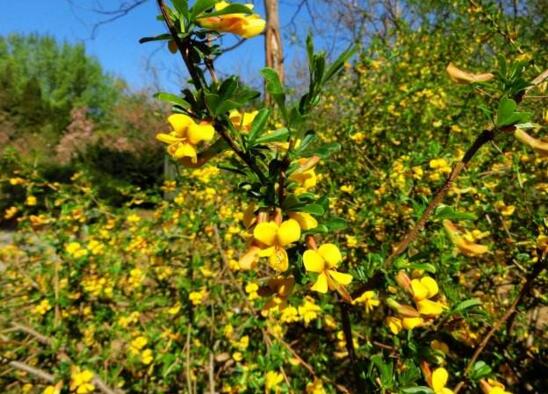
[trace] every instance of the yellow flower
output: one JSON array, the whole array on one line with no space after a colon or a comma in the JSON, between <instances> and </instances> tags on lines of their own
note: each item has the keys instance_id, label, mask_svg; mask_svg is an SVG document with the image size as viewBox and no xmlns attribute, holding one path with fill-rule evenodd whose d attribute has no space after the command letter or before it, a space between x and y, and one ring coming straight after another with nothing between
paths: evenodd
<instances>
[{"instance_id":1,"label":"yellow flower","mask_svg":"<svg viewBox=\"0 0 548 394\"><path fill-rule=\"evenodd\" d=\"M258 294L259 287L256 283L252 282L249 282L245 287L245 291L248 295L248 298L251 302L259 297Z\"/></svg>"},{"instance_id":2,"label":"yellow flower","mask_svg":"<svg viewBox=\"0 0 548 394\"><path fill-rule=\"evenodd\" d=\"M402 320L402 327L408 330L411 330L422 325L424 321L421 317L403 317Z\"/></svg>"},{"instance_id":3,"label":"yellow flower","mask_svg":"<svg viewBox=\"0 0 548 394\"><path fill-rule=\"evenodd\" d=\"M59 382L54 386L52 385L47 386L42 393L43 394L60 394L63 386L63 381Z\"/></svg>"},{"instance_id":4,"label":"yellow flower","mask_svg":"<svg viewBox=\"0 0 548 394\"><path fill-rule=\"evenodd\" d=\"M154 358L151 349L145 349L141 354L141 362L146 365L148 365L152 362Z\"/></svg>"},{"instance_id":5,"label":"yellow flower","mask_svg":"<svg viewBox=\"0 0 548 394\"><path fill-rule=\"evenodd\" d=\"M241 352L235 352L234 354L233 352L232 358L237 362L241 361L243 358L243 356Z\"/></svg>"},{"instance_id":6,"label":"yellow flower","mask_svg":"<svg viewBox=\"0 0 548 394\"><path fill-rule=\"evenodd\" d=\"M357 143L360 143L364 141L365 139L365 134L361 132L357 132L350 136L350 140L351 139Z\"/></svg>"},{"instance_id":7,"label":"yellow flower","mask_svg":"<svg viewBox=\"0 0 548 394\"><path fill-rule=\"evenodd\" d=\"M505 390L505 386L501 383L495 380L491 379L483 380L483 378L480 382L480 387L483 393L486 394L512 394L512 393Z\"/></svg>"},{"instance_id":8,"label":"yellow flower","mask_svg":"<svg viewBox=\"0 0 548 394\"><path fill-rule=\"evenodd\" d=\"M312 383L308 383L306 387L306 394L325 394L327 393L323 386L322 380L315 378L313 382Z\"/></svg>"},{"instance_id":9,"label":"yellow flower","mask_svg":"<svg viewBox=\"0 0 548 394\"><path fill-rule=\"evenodd\" d=\"M207 298L207 291L205 287L200 290L201 291L196 291L190 292L189 297L189 299L194 306L199 305Z\"/></svg>"},{"instance_id":10,"label":"yellow flower","mask_svg":"<svg viewBox=\"0 0 548 394\"><path fill-rule=\"evenodd\" d=\"M372 311L374 307L377 307L380 303L380 302L375 291L365 291L360 297L356 298L353 302L355 304L359 303L363 303L365 307L366 313L368 313Z\"/></svg>"},{"instance_id":11,"label":"yellow flower","mask_svg":"<svg viewBox=\"0 0 548 394\"><path fill-rule=\"evenodd\" d=\"M242 132L246 133L250 131L252 123L259 111L245 112L240 112L236 110L231 110L229 113L229 118L232 123L236 129Z\"/></svg>"},{"instance_id":12,"label":"yellow flower","mask_svg":"<svg viewBox=\"0 0 548 394\"><path fill-rule=\"evenodd\" d=\"M35 306L32 311L33 311L33 313L40 315L45 315L52 307L48 300L46 299L45 299L41 301L39 305Z\"/></svg>"},{"instance_id":13,"label":"yellow flower","mask_svg":"<svg viewBox=\"0 0 548 394\"><path fill-rule=\"evenodd\" d=\"M448 371L444 368L438 368L433 371L431 378L430 385L435 394L452 394L453 392L450 388L445 387L447 383L448 379Z\"/></svg>"},{"instance_id":14,"label":"yellow flower","mask_svg":"<svg viewBox=\"0 0 548 394\"><path fill-rule=\"evenodd\" d=\"M318 222L317 221L311 214L303 212L290 212L289 215L290 218L296 220L299 224L300 228L303 230L308 230L316 228L318 226Z\"/></svg>"},{"instance_id":15,"label":"yellow flower","mask_svg":"<svg viewBox=\"0 0 548 394\"><path fill-rule=\"evenodd\" d=\"M403 327L402 324L402 320L398 318L393 316L390 316L386 318L385 322L388 327L393 334L396 335L401 331Z\"/></svg>"},{"instance_id":16,"label":"yellow flower","mask_svg":"<svg viewBox=\"0 0 548 394\"><path fill-rule=\"evenodd\" d=\"M15 178L10 178L9 181L10 185L14 185L13 186L17 185L21 185L25 183L25 180L23 178L17 177L13 177Z\"/></svg>"},{"instance_id":17,"label":"yellow flower","mask_svg":"<svg viewBox=\"0 0 548 394\"><path fill-rule=\"evenodd\" d=\"M169 134L163 133L157 134L156 138L162 142L168 144L167 152L176 159L190 158L193 163L197 163L197 153L196 146L203 141L209 141L213 139L215 131L212 125L206 122L202 122L198 124L189 116L181 114L174 114L168 117L168 121L173 129Z\"/></svg>"},{"instance_id":18,"label":"yellow flower","mask_svg":"<svg viewBox=\"0 0 548 394\"><path fill-rule=\"evenodd\" d=\"M354 190L354 186L352 185L343 185L340 187L340 191L347 193L352 193Z\"/></svg>"},{"instance_id":19,"label":"yellow flower","mask_svg":"<svg viewBox=\"0 0 548 394\"><path fill-rule=\"evenodd\" d=\"M466 255L471 257L478 256L484 254L488 252L488 248L486 246L471 242L464 238L460 233L458 229L451 221L446 219L442 222L451 240L455 245L459 251Z\"/></svg>"},{"instance_id":20,"label":"yellow flower","mask_svg":"<svg viewBox=\"0 0 548 394\"><path fill-rule=\"evenodd\" d=\"M25 204L29 206L35 206L37 204L37 200L35 196L31 195L28 195L26 199Z\"/></svg>"},{"instance_id":21,"label":"yellow flower","mask_svg":"<svg viewBox=\"0 0 548 394\"><path fill-rule=\"evenodd\" d=\"M135 354L138 354L148 343L148 339L143 336L139 336L137 337L131 341L130 346L130 351Z\"/></svg>"},{"instance_id":22,"label":"yellow flower","mask_svg":"<svg viewBox=\"0 0 548 394\"><path fill-rule=\"evenodd\" d=\"M320 246L317 250L308 250L304 252L303 259L304 265L307 271L317 273L319 274L315 283L311 289L321 293L326 293L329 288L331 290L340 288L341 285L348 285L352 280L352 276L349 274L337 272L335 269L342 260L342 256L337 246L329 243Z\"/></svg>"},{"instance_id":23,"label":"yellow flower","mask_svg":"<svg viewBox=\"0 0 548 394\"><path fill-rule=\"evenodd\" d=\"M70 390L79 394L85 394L93 392L95 389L94 385L91 382L93 378L93 373L89 370L82 370L78 367L73 367L71 371L71 375Z\"/></svg>"},{"instance_id":24,"label":"yellow flower","mask_svg":"<svg viewBox=\"0 0 548 394\"><path fill-rule=\"evenodd\" d=\"M280 321L284 323L288 323L297 322L299 319L298 312L297 308L296 308L292 306L287 306L289 307L284 308L280 317Z\"/></svg>"},{"instance_id":25,"label":"yellow flower","mask_svg":"<svg viewBox=\"0 0 548 394\"><path fill-rule=\"evenodd\" d=\"M283 380L283 375L280 373L273 371L268 371L265 377L265 388L267 392L273 390L277 392L279 391L278 387L277 387Z\"/></svg>"},{"instance_id":26,"label":"yellow flower","mask_svg":"<svg viewBox=\"0 0 548 394\"><path fill-rule=\"evenodd\" d=\"M296 194L301 194L316 186L317 182L317 177L315 171L315 166L319 161L319 157L315 156L309 158L303 158L298 160L300 167L290 175L289 180L297 183L299 185L295 191Z\"/></svg>"},{"instance_id":27,"label":"yellow flower","mask_svg":"<svg viewBox=\"0 0 548 394\"><path fill-rule=\"evenodd\" d=\"M429 298L433 297L438 294L439 288L437 282L431 277L426 276L419 279L415 279L411 280L411 289L414 297L416 301L420 301Z\"/></svg>"},{"instance_id":28,"label":"yellow flower","mask_svg":"<svg viewBox=\"0 0 548 394\"><path fill-rule=\"evenodd\" d=\"M261 19L259 15L255 14L234 13L217 16L207 17L206 13L204 17L197 19L198 24L202 27L224 33L232 33L246 38L250 38L259 35L264 29L266 24L265 20ZM219 11L229 6L229 2L223 0L216 3L215 6L215 10ZM245 5L250 9L254 8L252 4Z\"/></svg>"},{"instance_id":29,"label":"yellow flower","mask_svg":"<svg viewBox=\"0 0 548 394\"><path fill-rule=\"evenodd\" d=\"M81 246L78 242L69 242L65 247L65 251L71 256L75 258L80 258L86 256L89 252Z\"/></svg>"},{"instance_id":30,"label":"yellow flower","mask_svg":"<svg viewBox=\"0 0 548 394\"><path fill-rule=\"evenodd\" d=\"M18 208L14 206L13 206L6 209L4 215L4 219L8 220L12 218L17 214L18 210Z\"/></svg>"},{"instance_id":31,"label":"yellow flower","mask_svg":"<svg viewBox=\"0 0 548 394\"><path fill-rule=\"evenodd\" d=\"M255 228L253 232L254 239L260 243L263 248L257 253L261 257L268 257L271 267L280 272L285 272L288 268L288 255L284 247L299 240L301 235L301 230L298 222L293 219L289 219L279 224L273 221L259 223Z\"/></svg>"},{"instance_id":32,"label":"yellow flower","mask_svg":"<svg viewBox=\"0 0 548 394\"><path fill-rule=\"evenodd\" d=\"M305 326L309 324L309 322L317 318L318 314L321 310L319 306L315 304L313 299L309 296L305 297L303 305L299 306L298 309L299 314L305 322Z\"/></svg>"},{"instance_id":33,"label":"yellow flower","mask_svg":"<svg viewBox=\"0 0 548 394\"><path fill-rule=\"evenodd\" d=\"M495 208L497 208L500 212L502 216L512 216L515 211L516 207L513 205L507 205L502 201L497 201L495 204Z\"/></svg>"}]
</instances>

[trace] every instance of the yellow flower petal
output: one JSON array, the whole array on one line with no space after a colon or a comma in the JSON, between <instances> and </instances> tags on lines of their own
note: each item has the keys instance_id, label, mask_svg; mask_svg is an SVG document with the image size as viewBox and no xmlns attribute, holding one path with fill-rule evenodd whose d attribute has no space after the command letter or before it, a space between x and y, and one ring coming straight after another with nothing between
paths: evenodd
<instances>
[{"instance_id":1,"label":"yellow flower petal","mask_svg":"<svg viewBox=\"0 0 548 394\"><path fill-rule=\"evenodd\" d=\"M446 369L444 368L437 368L432 374L432 388L434 391L436 393L442 390L445 386L448 380L448 373Z\"/></svg>"},{"instance_id":2,"label":"yellow flower petal","mask_svg":"<svg viewBox=\"0 0 548 394\"><path fill-rule=\"evenodd\" d=\"M345 273L338 272L333 270L328 270L328 272L331 278L337 283L343 285L347 285L351 282L353 278L352 275Z\"/></svg>"},{"instance_id":3,"label":"yellow flower petal","mask_svg":"<svg viewBox=\"0 0 548 394\"><path fill-rule=\"evenodd\" d=\"M317 251L313 250L306 250L303 255L303 259L304 265L306 270L310 272L320 273L324 271L325 267L325 262L321 255Z\"/></svg>"},{"instance_id":4,"label":"yellow flower petal","mask_svg":"<svg viewBox=\"0 0 548 394\"><path fill-rule=\"evenodd\" d=\"M253 231L253 235L256 240L268 246L272 246L275 242L278 231L278 225L273 222L264 222L258 224Z\"/></svg>"},{"instance_id":5,"label":"yellow flower petal","mask_svg":"<svg viewBox=\"0 0 548 394\"><path fill-rule=\"evenodd\" d=\"M410 330L411 330L419 326L423 323L423 319L420 317L406 317L402 319L402 324L405 329Z\"/></svg>"},{"instance_id":6,"label":"yellow flower petal","mask_svg":"<svg viewBox=\"0 0 548 394\"><path fill-rule=\"evenodd\" d=\"M324 259L327 263L330 268L334 268L338 266L338 265L342 260L342 256L337 246L331 243L327 243L320 246L318 252Z\"/></svg>"},{"instance_id":7,"label":"yellow flower petal","mask_svg":"<svg viewBox=\"0 0 548 394\"><path fill-rule=\"evenodd\" d=\"M316 291L322 293L326 293L328 290L327 276L325 273L321 273L318 277L315 283L311 288L311 290Z\"/></svg>"},{"instance_id":8,"label":"yellow flower petal","mask_svg":"<svg viewBox=\"0 0 548 394\"><path fill-rule=\"evenodd\" d=\"M262 33L266 25L266 21L257 17L248 17L246 21L243 25L241 30L237 34L241 35L244 38L251 38L256 36Z\"/></svg>"},{"instance_id":9,"label":"yellow flower petal","mask_svg":"<svg viewBox=\"0 0 548 394\"><path fill-rule=\"evenodd\" d=\"M318 226L318 222L317 221L311 214L303 212L291 212L289 215L290 217L298 222L302 230L309 230L317 227Z\"/></svg>"},{"instance_id":10,"label":"yellow flower petal","mask_svg":"<svg viewBox=\"0 0 548 394\"><path fill-rule=\"evenodd\" d=\"M168 117L168 121L172 127L174 131L183 135L188 127L192 124L194 124L194 122L192 118L186 115L182 114L173 114Z\"/></svg>"},{"instance_id":11,"label":"yellow flower petal","mask_svg":"<svg viewBox=\"0 0 548 394\"><path fill-rule=\"evenodd\" d=\"M428 316L436 316L440 315L443 311L444 309L444 305L438 302L426 299L417 302L417 307L420 314Z\"/></svg>"},{"instance_id":12,"label":"yellow flower petal","mask_svg":"<svg viewBox=\"0 0 548 394\"><path fill-rule=\"evenodd\" d=\"M272 268L279 272L283 272L287 271L288 267L288 257L287 253L284 248L280 247L276 247L274 252L269 257L269 262Z\"/></svg>"},{"instance_id":13,"label":"yellow flower petal","mask_svg":"<svg viewBox=\"0 0 548 394\"><path fill-rule=\"evenodd\" d=\"M161 142L171 145L171 144L175 144L181 141L181 139L177 137L170 134L162 133L160 133L156 135L156 139Z\"/></svg>"},{"instance_id":14,"label":"yellow flower petal","mask_svg":"<svg viewBox=\"0 0 548 394\"><path fill-rule=\"evenodd\" d=\"M422 284L420 280L418 279L413 279L411 282L411 287L413 294L414 298L417 300L422 300L428 297L428 288Z\"/></svg>"},{"instance_id":15,"label":"yellow flower petal","mask_svg":"<svg viewBox=\"0 0 548 394\"><path fill-rule=\"evenodd\" d=\"M185 143L180 143L177 147L173 155L176 159L180 159L185 157L189 157L194 162L198 161L197 160L197 154L196 150L193 145Z\"/></svg>"},{"instance_id":16,"label":"yellow flower petal","mask_svg":"<svg viewBox=\"0 0 548 394\"><path fill-rule=\"evenodd\" d=\"M202 141L209 141L213 139L215 131L212 125L204 122L198 124L192 123L188 128L188 138L191 143L195 145Z\"/></svg>"},{"instance_id":17,"label":"yellow flower petal","mask_svg":"<svg viewBox=\"0 0 548 394\"><path fill-rule=\"evenodd\" d=\"M394 335L397 335L402 329L402 321L398 318L391 316L390 316L386 318L386 324L390 330Z\"/></svg>"},{"instance_id":18,"label":"yellow flower petal","mask_svg":"<svg viewBox=\"0 0 548 394\"><path fill-rule=\"evenodd\" d=\"M437 282L432 278L428 276L426 276L422 278L421 277L420 281L423 286L427 289L427 298L431 298L438 294L439 290L439 288Z\"/></svg>"},{"instance_id":19,"label":"yellow flower petal","mask_svg":"<svg viewBox=\"0 0 548 394\"><path fill-rule=\"evenodd\" d=\"M289 220L282 222L279 228L278 233L278 241L280 245L284 246L299 240L301 235L301 230L298 222L293 219L289 219Z\"/></svg>"}]
</instances>

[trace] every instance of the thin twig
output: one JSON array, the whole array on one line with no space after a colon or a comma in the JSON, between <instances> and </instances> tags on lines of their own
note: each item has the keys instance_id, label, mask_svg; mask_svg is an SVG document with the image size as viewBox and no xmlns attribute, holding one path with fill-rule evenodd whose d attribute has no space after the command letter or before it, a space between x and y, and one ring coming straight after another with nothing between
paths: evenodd
<instances>
[{"instance_id":1,"label":"thin twig","mask_svg":"<svg viewBox=\"0 0 548 394\"><path fill-rule=\"evenodd\" d=\"M50 373L40 369L34 367L19 361L12 361L5 359L0 355L0 363L3 362L15 369L23 371L28 373L45 381L49 383L54 383L55 379L54 375L50 374Z\"/></svg>"},{"instance_id":2,"label":"thin twig","mask_svg":"<svg viewBox=\"0 0 548 394\"><path fill-rule=\"evenodd\" d=\"M521 302L524 297L529 291L534 281L542 272L545 269L548 262L548 258L545 257L536 263L532 271L528 275L524 284L515 300L502 316L498 319L489 331L475 351L471 358L467 364L464 375L467 375L470 371L480 355L486 348L491 338L509 318L517 313L517 307ZM463 379L456 387L454 391L457 394L464 386L466 383Z\"/></svg>"}]
</instances>

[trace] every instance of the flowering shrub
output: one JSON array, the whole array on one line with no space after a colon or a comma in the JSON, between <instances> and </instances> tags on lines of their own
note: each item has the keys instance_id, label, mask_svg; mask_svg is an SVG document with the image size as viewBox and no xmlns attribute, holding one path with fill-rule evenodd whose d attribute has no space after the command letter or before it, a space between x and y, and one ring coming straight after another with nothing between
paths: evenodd
<instances>
[{"instance_id":1,"label":"flowering shrub","mask_svg":"<svg viewBox=\"0 0 548 394\"><path fill-rule=\"evenodd\" d=\"M122 190L129 202L117 209L104 204L86 173L77 173L70 184L47 183L34 169L13 165L0 179L5 194L21 197L3 212L4 221L17 221L18 233L0 249L2 279L2 322L6 327L0 360L11 368L5 385L11 390L55 392L305 392L310 393L351 392L453 393L465 389L492 394L539 384L538 377L523 381L540 367L541 329L516 312L519 305L538 313L548 249L543 203L546 143L532 134L546 124L536 106L522 103L532 91L543 92L545 73L536 79L536 65L522 56L514 62L500 58L490 72L475 73L451 64L437 71L453 82L413 86L405 78L420 78L424 68L410 64L410 50L392 63L388 57L352 59L356 49L348 49L329 65L325 53L315 53L311 36L307 41L310 80L306 93L294 101L274 70L266 68L262 72L273 106L258 104L259 93L244 85L235 75L218 80L213 63L222 50L215 40L227 32L250 38L261 33L265 23L250 6L213 0L173 1L172 7L157 1L169 33L142 40L165 40L171 52L178 52L189 72L190 84L178 95L160 92L157 97L172 104L172 113L156 136L177 168L176 180L165 180L161 192L174 194L172 201L150 191ZM465 113L471 144L457 140L465 128L457 123L452 100L466 95L485 114L482 122ZM329 82L342 86L358 85L361 96L333 90ZM394 71L400 88L375 84ZM341 125L333 127L318 114L341 114ZM439 130L449 131L450 150L442 147ZM417 43L414 36L398 42L402 49ZM486 146L496 143L496 154L485 155ZM429 126L424 135L410 126ZM429 242L413 243L423 232ZM399 121L406 132L394 133ZM365 103L375 105L366 116Z\"/></svg>"}]
</instances>

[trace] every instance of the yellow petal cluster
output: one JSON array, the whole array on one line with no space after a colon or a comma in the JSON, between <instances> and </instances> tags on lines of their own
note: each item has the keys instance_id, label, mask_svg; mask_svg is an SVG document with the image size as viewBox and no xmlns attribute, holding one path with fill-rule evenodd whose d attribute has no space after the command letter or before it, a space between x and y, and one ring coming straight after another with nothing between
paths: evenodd
<instances>
[{"instance_id":1,"label":"yellow petal cluster","mask_svg":"<svg viewBox=\"0 0 548 394\"><path fill-rule=\"evenodd\" d=\"M174 114L168 117L168 121L173 129L170 133L159 133L155 136L158 140L168 145L167 151L173 158L178 159L189 158L193 163L197 163L197 151L196 146L203 141L212 141L215 131L213 127L210 123L204 122L197 123L189 116L182 114Z\"/></svg>"},{"instance_id":2,"label":"yellow petal cluster","mask_svg":"<svg viewBox=\"0 0 548 394\"><path fill-rule=\"evenodd\" d=\"M258 242L260 247L257 253L259 257L268 257L270 266L279 272L285 272L288 268L288 256L285 247L299 240L301 235L301 229L298 222L293 219L289 219L278 224L274 221L263 222L258 224L253 231L253 237Z\"/></svg>"},{"instance_id":3,"label":"yellow petal cluster","mask_svg":"<svg viewBox=\"0 0 548 394\"><path fill-rule=\"evenodd\" d=\"M342 285L348 285L352 280L352 275L336 271L337 267L342 260L342 256L337 246L333 244L328 243L322 245L316 250L309 249L304 253L303 258L304 266L307 271L319 274L314 284L311 289L321 293L326 293L328 289L332 290L336 290Z\"/></svg>"},{"instance_id":4,"label":"yellow petal cluster","mask_svg":"<svg viewBox=\"0 0 548 394\"><path fill-rule=\"evenodd\" d=\"M204 28L216 31L222 33L232 33L240 36L244 38L251 38L260 34L264 29L267 23L256 14L233 13L218 16L204 17L197 19L198 24ZM229 6L231 4L226 1L218 1L215 6L215 11L220 11ZM246 6L251 9L253 8L253 4L247 4Z\"/></svg>"},{"instance_id":5,"label":"yellow petal cluster","mask_svg":"<svg viewBox=\"0 0 548 394\"><path fill-rule=\"evenodd\" d=\"M444 227L450 238L458 250L460 252L470 257L479 256L488 252L488 248L486 246L472 242L463 237L458 229L450 220L447 219L443 221Z\"/></svg>"}]
</instances>

